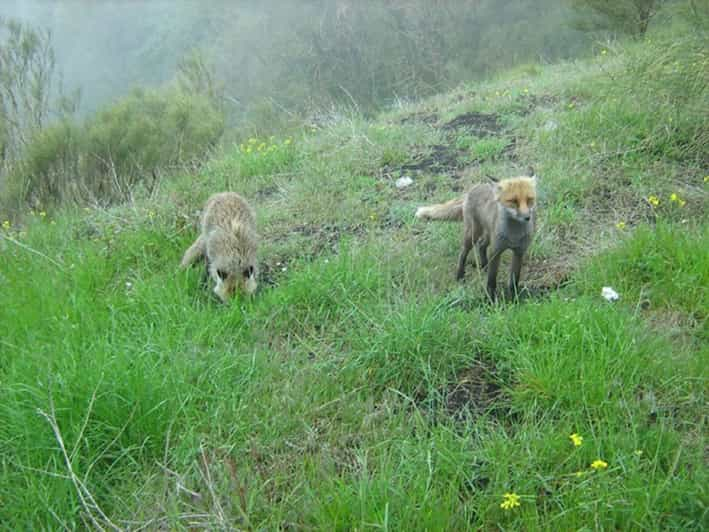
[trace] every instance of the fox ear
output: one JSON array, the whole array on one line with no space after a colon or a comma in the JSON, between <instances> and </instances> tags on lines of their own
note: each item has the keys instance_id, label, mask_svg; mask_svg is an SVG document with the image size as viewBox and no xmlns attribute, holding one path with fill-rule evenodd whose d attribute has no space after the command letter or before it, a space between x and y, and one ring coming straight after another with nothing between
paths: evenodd
<instances>
[{"instance_id":1,"label":"fox ear","mask_svg":"<svg viewBox=\"0 0 709 532\"><path fill-rule=\"evenodd\" d=\"M495 200L499 200L503 192L503 188L499 182L493 182L492 186L493 185Z\"/></svg>"}]
</instances>

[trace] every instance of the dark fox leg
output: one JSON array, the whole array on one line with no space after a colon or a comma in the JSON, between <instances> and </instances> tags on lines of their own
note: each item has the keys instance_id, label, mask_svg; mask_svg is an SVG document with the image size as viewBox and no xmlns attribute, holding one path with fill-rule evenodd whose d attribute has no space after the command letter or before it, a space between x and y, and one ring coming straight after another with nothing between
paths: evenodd
<instances>
[{"instance_id":1,"label":"dark fox leg","mask_svg":"<svg viewBox=\"0 0 709 532\"><path fill-rule=\"evenodd\" d=\"M200 280L200 286L204 289L209 288L209 282L210 278L209 267L210 266L208 258L205 254L203 257L204 267Z\"/></svg>"},{"instance_id":2,"label":"dark fox leg","mask_svg":"<svg viewBox=\"0 0 709 532\"><path fill-rule=\"evenodd\" d=\"M479 240L476 245L478 255L479 259L479 267L482 269L486 267L488 263L488 258L487 254L488 242L485 240Z\"/></svg>"},{"instance_id":3,"label":"dark fox leg","mask_svg":"<svg viewBox=\"0 0 709 532\"><path fill-rule=\"evenodd\" d=\"M493 256L489 261L487 266L488 270L487 279L487 294L491 301L495 301L496 288L496 284L497 276L501 258L501 251L495 250Z\"/></svg>"},{"instance_id":4,"label":"dark fox leg","mask_svg":"<svg viewBox=\"0 0 709 532\"><path fill-rule=\"evenodd\" d=\"M473 233L472 228L468 228L467 223L466 225L464 235L462 243L462 247L458 262L458 266L456 276L457 280L462 280L464 276L465 270L465 264L468 254L472 248L473 244Z\"/></svg>"},{"instance_id":5,"label":"dark fox leg","mask_svg":"<svg viewBox=\"0 0 709 532\"><path fill-rule=\"evenodd\" d=\"M509 286L510 293L512 297L517 298L519 291L519 285L521 270L524 254L514 250L511 264L511 268Z\"/></svg>"}]
</instances>

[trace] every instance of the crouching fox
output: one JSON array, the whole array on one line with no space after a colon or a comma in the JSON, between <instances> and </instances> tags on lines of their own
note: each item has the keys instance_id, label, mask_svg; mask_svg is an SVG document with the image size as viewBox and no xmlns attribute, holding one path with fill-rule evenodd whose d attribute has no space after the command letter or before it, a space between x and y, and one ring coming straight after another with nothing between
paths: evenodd
<instances>
[{"instance_id":1,"label":"crouching fox","mask_svg":"<svg viewBox=\"0 0 709 532\"><path fill-rule=\"evenodd\" d=\"M481 267L487 267L487 292L490 299L495 299L496 281L501 255L505 251L510 249L513 253L509 286L510 292L515 296L518 292L521 268L524 256L532 240L535 227L536 187L537 179L531 167L527 176L504 179L495 183L486 183L474 185L463 197L442 204L418 208L415 217L428 220L463 220L464 232L457 270L457 279L462 279L464 275L466 259L472 247L476 245ZM488 247L491 247L491 255L488 259Z\"/></svg>"},{"instance_id":2,"label":"crouching fox","mask_svg":"<svg viewBox=\"0 0 709 532\"><path fill-rule=\"evenodd\" d=\"M250 295L256 290L258 273L256 258L258 239L255 228L255 214L244 198L233 192L223 192L212 195L208 200L201 218L201 233L197 239L188 249L182 258L181 267L186 268L199 259L205 259L208 273L215 283L214 292L224 303L238 290Z\"/></svg>"}]
</instances>

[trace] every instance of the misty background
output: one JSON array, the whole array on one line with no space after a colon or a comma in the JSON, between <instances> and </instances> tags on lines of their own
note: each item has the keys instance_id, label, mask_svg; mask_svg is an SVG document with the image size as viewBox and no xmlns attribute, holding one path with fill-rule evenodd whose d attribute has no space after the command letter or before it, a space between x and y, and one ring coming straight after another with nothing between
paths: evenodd
<instances>
[{"instance_id":1,"label":"misty background","mask_svg":"<svg viewBox=\"0 0 709 532\"><path fill-rule=\"evenodd\" d=\"M520 63L553 61L577 55L588 46L589 37L569 24L572 13L558 2L547 0L299 0L243 1L135 0L109 1L85 0L4 0L0 5L0 17L18 19L34 27L49 29L64 87L68 91L81 90L80 111L87 114L138 86L155 86L174 79L179 63L198 50L222 85L228 113L235 117L249 116L255 108L273 106L273 112L320 108L336 102L355 103L364 111L375 109L397 98L408 99L430 95L456 84Z\"/></svg>"},{"instance_id":2,"label":"misty background","mask_svg":"<svg viewBox=\"0 0 709 532\"><path fill-rule=\"evenodd\" d=\"M579 30L575 0L560 4L551 0L294 0L241 1L139 0L110 1L80 0L5 0L0 3L0 202L6 209L66 202L112 203L129 197L136 185L155 183L158 175L202 164L225 137L238 141L246 136L279 134L317 121L344 107L366 116L401 102L413 101L518 65L537 65L575 57L588 52L594 39L607 38L612 33Z\"/></svg>"}]
</instances>

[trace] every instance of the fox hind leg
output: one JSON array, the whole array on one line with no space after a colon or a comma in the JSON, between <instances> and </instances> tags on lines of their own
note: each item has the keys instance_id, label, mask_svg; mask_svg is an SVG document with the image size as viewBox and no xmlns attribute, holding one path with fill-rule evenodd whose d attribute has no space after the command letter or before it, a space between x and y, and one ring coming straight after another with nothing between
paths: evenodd
<instances>
[{"instance_id":1,"label":"fox hind leg","mask_svg":"<svg viewBox=\"0 0 709 532\"><path fill-rule=\"evenodd\" d=\"M464 234L462 242L462 248L459 256L458 265L456 276L457 280L462 280L465 272L465 263L468 255L473 246L473 227L466 223L465 225Z\"/></svg>"}]
</instances>

